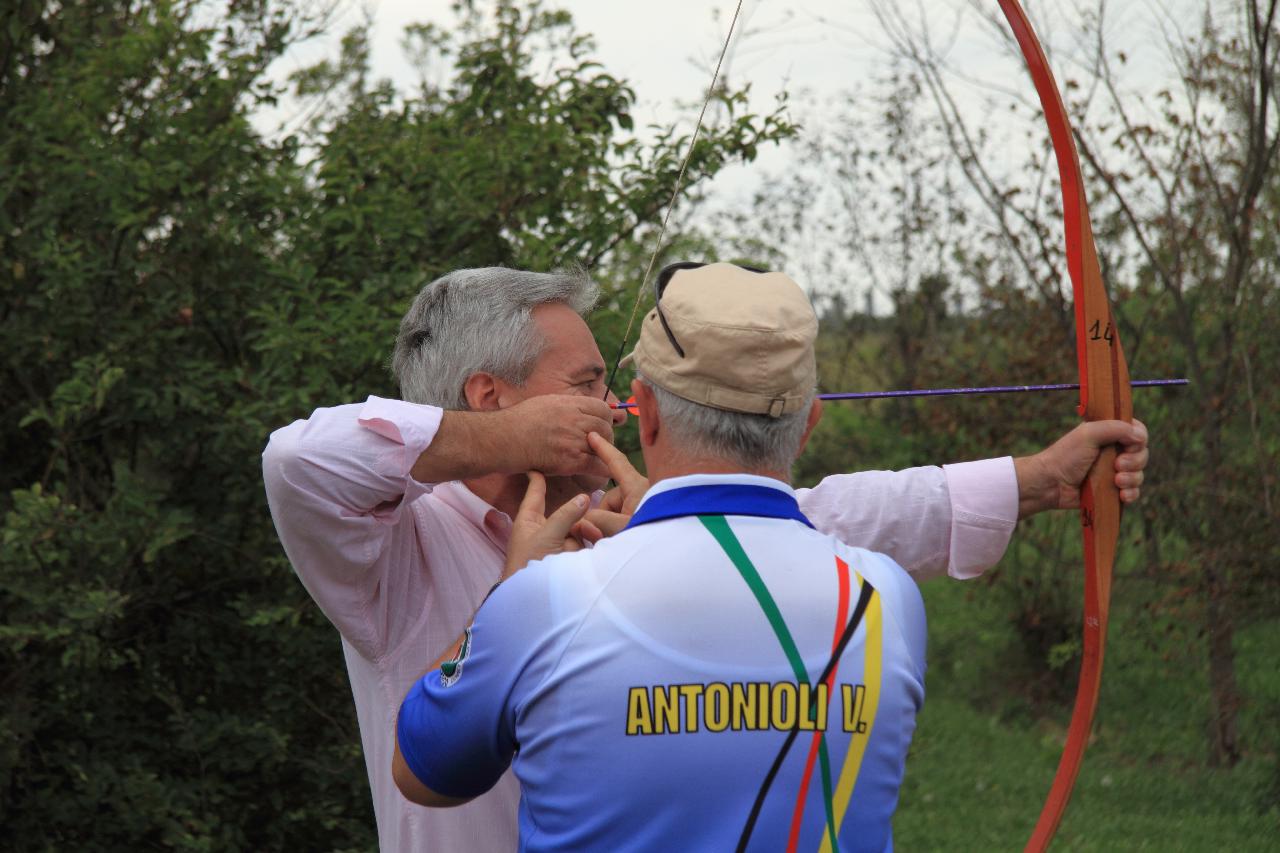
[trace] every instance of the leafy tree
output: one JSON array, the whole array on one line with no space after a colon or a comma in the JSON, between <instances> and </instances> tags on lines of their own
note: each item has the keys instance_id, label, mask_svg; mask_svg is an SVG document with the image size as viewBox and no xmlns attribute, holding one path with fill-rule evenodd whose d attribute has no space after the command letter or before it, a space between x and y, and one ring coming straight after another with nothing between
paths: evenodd
<instances>
[{"instance_id":1,"label":"leafy tree","mask_svg":"<svg viewBox=\"0 0 1280 853\"><path fill-rule=\"evenodd\" d=\"M4 379L0 392L0 685L0 844L7 849L335 849L373 846L373 822L350 696L336 635L292 576L266 514L258 456L270 430L321 405L395 392L384 366L399 314L421 284L451 266L600 264L647 230L666 193L684 139L667 130L650 146L629 135L632 91L591 60L589 43L563 14L501 2L492 18L463 7L455 32L415 28L421 46L453 57L448 85L404 95L368 79L368 42L360 31L347 37L342 57L299 78L302 95L343 94L301 138L263 139L249 119L281 94L264 76L269 63L320 23L286 0L229 3L18 0L0 10L0 308ZM779 116L739 115L704 135L691 163L691 186L791 129Z\"/></svg>"}]
</instances>

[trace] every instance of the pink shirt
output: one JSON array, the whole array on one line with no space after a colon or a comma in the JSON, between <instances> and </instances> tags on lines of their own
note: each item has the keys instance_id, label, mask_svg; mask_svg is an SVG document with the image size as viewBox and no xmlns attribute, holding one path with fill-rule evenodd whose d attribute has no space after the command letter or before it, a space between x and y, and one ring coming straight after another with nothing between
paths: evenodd
<instances>
[{"instance_id":1,"label":"pink shirt","mask_svg":"<svg viewBox=\"0 0 1280 853\"><path fill-rule=\"evenodd\" d=\"M263 456L264 477L272 515L286 552L307 590L340 632L355 703L383 851L497 851L517 849L518 782L509 771L490 792L456 809L426 809L406 802L395 787L391 773L396 712L409 687L461 633L500 574L511 521L458 482L429 485L416 482L408 472L435 435L443 413L439 408L372 397L365 403L324 409L273 433ZM1000 559L1016 521L1017 485L1011 458L954 465L831 476L814 488L797 490L801 509L819 529L853 545L889 554L918 580L942 574L972 578Z\"/></svg>"}]
</instances>

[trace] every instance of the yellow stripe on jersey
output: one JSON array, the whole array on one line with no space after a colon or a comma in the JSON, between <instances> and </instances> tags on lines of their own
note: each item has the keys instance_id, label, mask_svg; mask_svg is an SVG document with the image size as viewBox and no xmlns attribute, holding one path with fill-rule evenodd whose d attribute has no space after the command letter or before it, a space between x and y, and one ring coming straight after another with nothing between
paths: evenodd
<instances>
[{"instance_id":1,"label":"yellow stripe on jersey","mask_svg":"<svg viewBox=\"0 0 1280 853\"><path fill-rule=\"evenodd\" d=\"M865 699L861 704L865 726L865 732L851 731L849 745L833 799L837 834L849 807L868 743L872 735L881 692L883 651L883 619L880 594L873 590L864 615L865 635L865 664L863 681L866 690ZM828 836L824 836L821 849L825 853L831 853L831 844ZM864 579L858 574L859 583L865 583Z\"/></svg>"}]
</instances>

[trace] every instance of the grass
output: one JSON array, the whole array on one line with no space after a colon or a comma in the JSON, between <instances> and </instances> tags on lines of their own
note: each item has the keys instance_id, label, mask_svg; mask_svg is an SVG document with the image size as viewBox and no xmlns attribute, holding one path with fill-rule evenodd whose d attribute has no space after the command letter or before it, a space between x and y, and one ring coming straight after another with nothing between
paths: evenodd
<instances>
[{"instance_id":1,"label":"grass","mask_svg":"<svg viewBox=\"0 0 1280 853\"><path fill-rule=\"evenodd\" d=\"M1237 635L1239 680L1248 701L1240 717L1246 759L1230 771L1206 766L1209 706L1203 657L1194 646L1172 651L1132 628L1144 622L1118 589L1112 619L1100 702L1092 739L1069 806L1053 846L1054 851L1274 851L1280 843L1279 772L1274 750L1280 694L1280 671L1275 662L1280 645L1280 620L1252 626ZM925 585L931 641L927 699L912 749L895 824L897 850L1017 850L1030 834L1056 769L1072 704L1038 708L1014 683L1024 665L1010 659L1014 636L1001 612L997 588L938 581Z\"/></svg>"}]
</instances>

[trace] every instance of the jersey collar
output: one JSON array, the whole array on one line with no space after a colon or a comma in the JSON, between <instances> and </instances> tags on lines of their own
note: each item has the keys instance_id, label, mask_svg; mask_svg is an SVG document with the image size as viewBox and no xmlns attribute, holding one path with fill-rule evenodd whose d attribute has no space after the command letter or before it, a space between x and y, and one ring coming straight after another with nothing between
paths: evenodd
<instances>
[{"instance_id":1,"label":"jersey collar","mask_svg":"<svg viewBox=\"0 0 1280 853\"><path fill-rule=\"evenodd\" d=\"M789 519L798 521L812 528L813 524L801 513L794 491L781 481L753 475L711 475L707 474L673 478L659 482L648 491L624 530L649 523L679 517L706 515L730 515Z\"/></svg>"}]
</instances>

